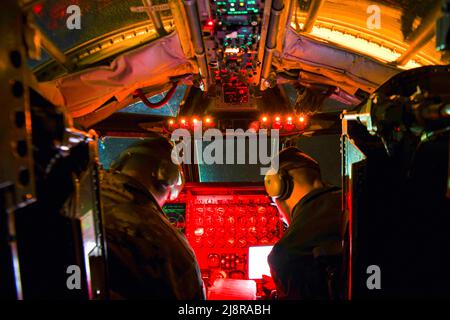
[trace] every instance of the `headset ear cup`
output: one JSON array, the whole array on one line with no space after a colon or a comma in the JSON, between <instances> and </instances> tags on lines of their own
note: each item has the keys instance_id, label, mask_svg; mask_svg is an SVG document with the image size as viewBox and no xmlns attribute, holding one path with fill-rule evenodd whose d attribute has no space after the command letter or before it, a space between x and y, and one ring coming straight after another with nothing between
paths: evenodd
<instances>
[{"instance_id":1,"label":"headset ear cup","mask_svg":"<svg viewBox=\"0 0 450 320\"><path fill-rule=\"evenodd\" d=\"M291 196L293 189L293 181L292 177L288 174L287 173L283 173L281 177L283 189L281 194L280 195L279 199L281 200L285 200L289 198Z\"/></svg>"},{"instance_id":2,"label":"headset ear cup","mask_svg":"<svg viewBox=\"0 0 450 320\"><path fill-rule=\"evenodd\" d=\"M264 180L266 191L270 197L277 198L282 194L283 190L283 181L279 173L275 173L277 174L272 174L266 175L265 179Z\"/></svg>"}]
</instances>

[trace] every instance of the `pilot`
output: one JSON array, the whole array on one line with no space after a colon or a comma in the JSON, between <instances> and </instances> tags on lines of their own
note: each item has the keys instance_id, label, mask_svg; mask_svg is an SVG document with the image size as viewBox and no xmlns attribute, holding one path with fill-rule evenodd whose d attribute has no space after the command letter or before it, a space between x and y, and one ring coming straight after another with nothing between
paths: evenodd
<instances>
[{"instance_id":1,"label":"pilot","mask_svg":"<svg viewBox=\"0 0 450 320\"><path fill-rule=\"evenodd\" d=\"M111 166L110 172L105 172L102 178L101 192L104 211L104 223L106 232L107 254L110 292L112 299L174 299L191 300L204 299L203 283L196 258L184 235L171 225L161 209L167 199L177 197L184 183L181 167L171 161L172 144L162 136L140 141L126 149Z\"/></svg>"},{"instance_id":2,"label":"pilot","mask_svg":"<svg viewBox=\"0 0 450 320\"><path fill-rule=\"evenodd\" d=\"M341 193L338 187L328 185L322 181L319 163L295 147L289 147L279 152L279 171L268 171L265 177L265 187L268 194L273 199L283 219L290 225L283 236L274 246L268 258L273 280L276 286L278 298L294 300L307 299L318 299L322 300L335 299L335 293L329 292L336 289L331 283L331 270L335 271L341 252Z\"/></svg>"}]
</instances>

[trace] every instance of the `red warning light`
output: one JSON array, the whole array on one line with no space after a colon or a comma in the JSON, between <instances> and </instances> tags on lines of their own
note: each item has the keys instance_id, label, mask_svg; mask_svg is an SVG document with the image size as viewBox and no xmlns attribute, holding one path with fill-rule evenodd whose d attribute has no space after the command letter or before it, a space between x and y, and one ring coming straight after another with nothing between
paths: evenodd
<instances>
[{"instance_id":1,"label":"red warning light","mask_svg":"<svg viewBox=\"0 0 450 320\"><path fill-rule=\"evenodd\" d=\"M276 116L275 118L275 122L272 124L272 128L275 129L281 129L282 127L281 118L280 116Z\"/></svg>"},{"instance_id":2,"label":"red warning light","mask_svg":"<svg viewBox=\"0 0 450 320\"><path fill-rule=\"evenodd\" d=\"M213 126L214 124L213 119L211 117L207 116L206 118L205 116L204 122L206 126Z\"/></svg>"},{"instance_id":3,"label":"red warning light","mask_svg":"<svg viewBox=\"0 0 450 320\"><path fill-rule=\"evenodd\" d=\"M32 9L35 14L40 15L42 12L44 6L41 2L40 4L36 4Z\"/></svg>"},{"instance_id":4,"label":"red warning light","mask_svg":"<svg viewBox=\"0 0 450 320\"><path fill-rule=\"evenodd\" d=\"M185 128L189 128L189 122L184 118L183 117L180 121L180 127Z\"/></svg>"},{"instance_id":5,"label":"red warning light","mask_svg":"<svg viewBox=\"0 0 450 320\"><path fill-rule=\"evenodd\" d=\"M214 20L210 20L207 22L207 26L212 27L214 26Z\"/></svg>"},{"instance_id":6,"label":"red warning light","mask_svg":"<svg viewBox=\"0 0 450 320\"><path fill-rule=\"evenodd\" d=\"M293 119L292 116L288 116L287 119L286 123L284 127L284 128L286 131L290 131L294 130L295 126L293 123Z\"/></svg>"}]
</instances>

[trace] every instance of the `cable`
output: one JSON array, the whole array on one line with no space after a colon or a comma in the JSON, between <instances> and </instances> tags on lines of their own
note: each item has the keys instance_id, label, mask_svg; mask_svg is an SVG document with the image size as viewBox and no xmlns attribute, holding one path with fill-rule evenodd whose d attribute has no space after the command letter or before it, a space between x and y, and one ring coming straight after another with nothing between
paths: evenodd
<instances>
[{"instance_id":1,"label":"cable","mask_svg":"<svg viewBox=\"0 0 450 320\"><path fill-rule=\"evenodd\" d=\"M133 95L139 97L144 104L148 107L152 109L157 109L163 107L173 96L177 88L178 84L178 82L174 82L172 86L167 93L164 98L163 98L159 101L155 103L150 102L145 95L142 90L143 89L136 89L133 93Z\"/></svg>"}]
</instances>

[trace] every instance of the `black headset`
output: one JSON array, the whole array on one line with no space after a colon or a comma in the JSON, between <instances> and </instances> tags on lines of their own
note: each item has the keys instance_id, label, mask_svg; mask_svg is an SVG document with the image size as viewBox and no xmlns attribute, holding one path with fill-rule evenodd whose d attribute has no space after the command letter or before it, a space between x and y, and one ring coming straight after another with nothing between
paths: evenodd
<instances>
[{"instance_id":1,"label":"black headset","mask_svg":"<svg viewBox=\"0 0 450 320\"><path fill-rule=\"evenodd\" d=\"M281 200L287 200L292 194L294 185L293 178L288 173L290 170L304 168L309 168L320 172L320 168L318 163L307 155L303 153L298 149L292 147L281 152L279 156L285 156L290 159L281 164L278 172L269 170L265 176L264 183L266 191L270 197Z\"/></svg>"},{"instance_id":2,"label":"black headset","mask_svg":"<svg viewBox=\"0 0 450 320\"><path fill-rule=\"evenodd\" d=\"M264 181L266 191L270 197L275 198L280 200L284 200L288 199L291 195L293 190L294 185L292 176L289 175L288 171L295 168L299 167L298 164L290 163L286 165L279 169L277 173L272 173L269 171L266 175Z\"/></svg>"}]
</instances>

